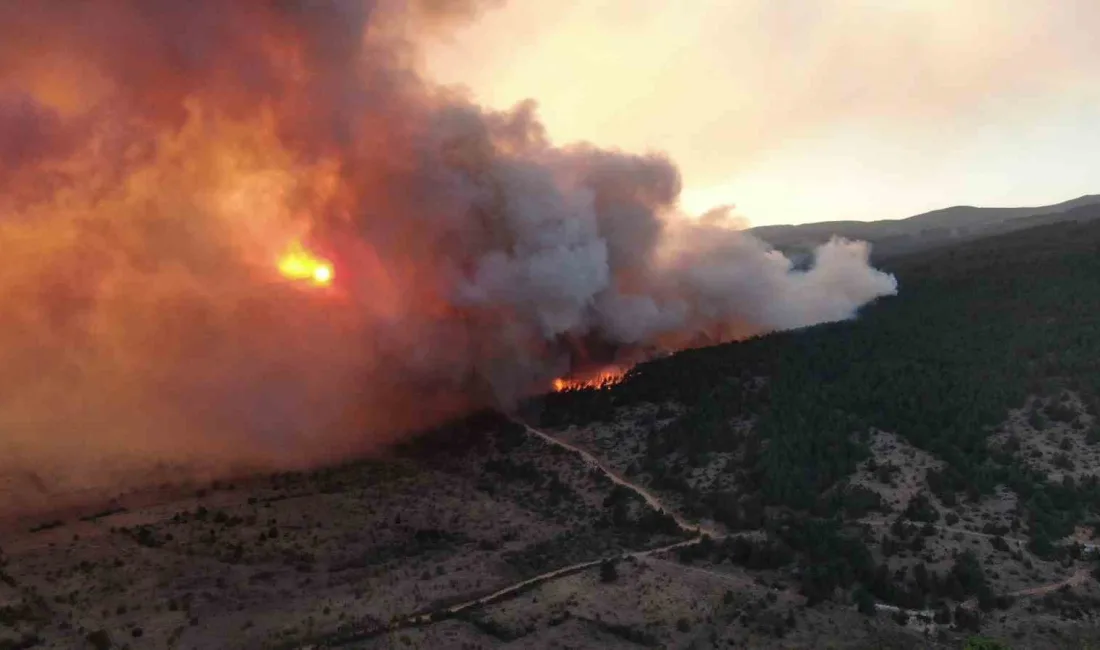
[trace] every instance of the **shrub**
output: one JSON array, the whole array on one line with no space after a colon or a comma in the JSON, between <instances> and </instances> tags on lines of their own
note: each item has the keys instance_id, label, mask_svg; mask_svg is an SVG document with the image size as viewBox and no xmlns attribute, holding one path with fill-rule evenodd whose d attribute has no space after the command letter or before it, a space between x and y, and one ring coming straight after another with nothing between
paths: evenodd
<instances>
[{"instance_id":1,"label":"shrub","mask_svg":"<svg viewBox=\"0 0 1100 650\"><path fill-rule=\"evenodd\" d=\"M618 577L617 569L614 560L606 559L600 564L600 578L602 582L607 583L614 582Z\"/></svg>"},{"instance_id":2,"label":"shrub","mask_svg":"<svg viewBox=\"0 0 1100 650\"><path fill-rule=\"evenodd\" d=\"M87 642L96 650L109 650L114 645L109 634L106 630L101 629L90 633L86 637Z\"/></svg>"}]
</instances>

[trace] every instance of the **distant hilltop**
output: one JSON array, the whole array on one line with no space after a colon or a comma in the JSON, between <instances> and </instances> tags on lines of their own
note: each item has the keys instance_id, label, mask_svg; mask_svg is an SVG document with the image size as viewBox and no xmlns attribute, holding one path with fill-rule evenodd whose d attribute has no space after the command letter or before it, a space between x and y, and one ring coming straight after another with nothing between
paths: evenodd
<instances>
[{"instance_id":1,"label":"distant hilltop","mask_svg":"<svg viewBox=\"0 0 1100 650\"><path fill-rule=\"evenodd\" d=\"M1030 227L1063 221L1100 219L1100 194L1084 196L1057 204L1037 207L989 207L957 206L931 211L907 218L866 222L856 221L834 221L792 225L762 226L750 230L754 235L787 253L805 253L835 236L868 241L873 244L874 256L879 259L928 249L957 242L1005 233Z\"/></svg>"}]
</instances>

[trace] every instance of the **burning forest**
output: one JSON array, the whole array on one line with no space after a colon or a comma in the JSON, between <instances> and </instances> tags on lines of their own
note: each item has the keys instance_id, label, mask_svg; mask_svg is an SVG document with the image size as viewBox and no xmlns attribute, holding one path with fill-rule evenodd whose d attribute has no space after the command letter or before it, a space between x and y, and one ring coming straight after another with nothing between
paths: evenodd
<instances>
[{"instance_id":1,"label":"burning forest","mask_svg":"<svg viewBox=\"0 0 1100 650\"><path fill-rule=\"evenodd\" d=\"M660 351L852 317L861 304L895 292L895 279L870 267L866 244L836 240L822 247L806 272L743 231L724 208L694 219L679 210L680 175L665 156L550 144L529 101L503 113L482 109L457 90L435 86L417 73L417 43L486 8L474 2L359 0L267 0L259 2L112 0L78 3L48 1L0 5L0 267L0 476L43 494L107 489L187 473L304 465L365 452L400 433L487 404L505 405L561 382L613 382L600 369Z\"/></svg>"}]
</instances>

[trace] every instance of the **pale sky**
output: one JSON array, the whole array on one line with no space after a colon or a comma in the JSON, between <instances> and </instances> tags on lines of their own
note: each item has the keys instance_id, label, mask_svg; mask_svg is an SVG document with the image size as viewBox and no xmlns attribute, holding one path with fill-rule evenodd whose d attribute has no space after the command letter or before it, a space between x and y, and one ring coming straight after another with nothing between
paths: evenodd
<instances>
[{"instance_id":1,"label":"pale sky","mask_svg":"<svg viewBox=\"0 0 1100 650\"><path fill-rule=\"evenodd\" d=\"M896 218L957 204L1007 206L1048 204L1100 191L1100 9L1096 0L512 0L426 52L428 74L444 83L465 85L482 104L503 109L524 98L535 98L552 140L561 144L579 140L633 151L666 150L679 165L684 177L684 206L692 213L730 202L755 225L831 220Z\"/></svg>"}]
</instances>

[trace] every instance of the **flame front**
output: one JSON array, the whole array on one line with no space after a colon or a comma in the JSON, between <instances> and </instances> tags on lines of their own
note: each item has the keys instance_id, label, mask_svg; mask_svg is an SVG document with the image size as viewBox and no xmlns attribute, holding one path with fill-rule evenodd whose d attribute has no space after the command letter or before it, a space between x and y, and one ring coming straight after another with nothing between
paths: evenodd
<instances>
[{"instance_id":1,"label":"flame front","mask_svg":"<svg viewBox=\"0 0 1100 650\"><path fill-rule=\"evenodd\" d=\"M331 284L335 275L332 263L314 255L301 246L300 242L294 242L286 253L280 259L278 263L278 270L285 277L292 280L307 280L318 286L327 286Z\"/></svg>"},{"instance_id":2,"label":"flame front","mask_svg":"<svg viewBox=\"0 0 1100 650\"><path fill-rule=\"evenodd\" d=\"M552 385L555 392L590 389L599 390L609 388L621 382L625 378L626 370L614 366L601 369L598 373L582 376L560 377L553 380Z\"/></svg>"}]
</instances>

